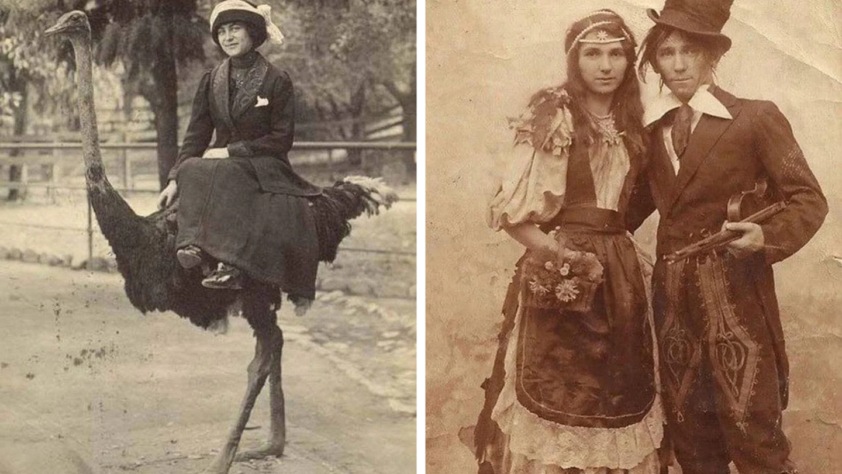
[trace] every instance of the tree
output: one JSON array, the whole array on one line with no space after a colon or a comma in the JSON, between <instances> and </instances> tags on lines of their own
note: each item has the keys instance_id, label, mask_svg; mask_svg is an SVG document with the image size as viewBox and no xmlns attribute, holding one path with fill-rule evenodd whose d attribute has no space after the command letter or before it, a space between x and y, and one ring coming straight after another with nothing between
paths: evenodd
<instances>
[{"instance_id":1,"label":"tree","mask_svg":"<svg viewBox=\"0 0 842 474\"><path fill-rule=\"evenodd\" d=\"M69 71L68 62L72 57L69 50L44 39L42 32L57 18L61 11L54 2L39 0L24 1L18 0L4 0L0 7L0 116L12 117L12 136L21 136L27 132L29 106L44 110L59 107L70 102L73 92L66 79ZM9 171L9 181L14 182L20 181L22 168L14 164ZM7 195L7 200L16 200L23 196L18 188L12 188ZM34 94L37 103L30 103ZM10 154L15 157L17 150L13 150Z\"/></svg>"},{"instance_id":2,"label":"tree","mask_svg":"<svg viewBox=\"0 0 842 474\"><path fill-rule=\"evenodd\" d=\"M404 140L415 141L417 91L416 86L416 5L414 0L342 0L338 1L312 0L274 0L274 11L282 11L283 15L276 15L287 37L285 48L269 53L271 61L284 65L294 73L297 87L307 101L317 112L322 120L341 124L333 129L340 139L361 139L365 136L361 119L367 113L380 113L385 105L383 90L392 103L396 102L401 105L404 117ZM408 170L414 170L414 160L411 153L407 160Z\"/></svg>"},{"instance_id":3,"label":"tree","mask_svg":"<svg viewBox=\"0 0 842 474\"><path fill-rule=\"evenodd\" d=\"M209 29L207 21L197 13L197 0L93 0L84 3L92 23L92 34L96 43L96 61L109 67L119 61L124 65L126 88L135 90L150 103L154 114L156 127L159 180L162 188L166 185L167 175L174 164L178 153L178 66L186 66L192 61L203 61L205 57L203 45Z\"/></svg>"}]
</instances>

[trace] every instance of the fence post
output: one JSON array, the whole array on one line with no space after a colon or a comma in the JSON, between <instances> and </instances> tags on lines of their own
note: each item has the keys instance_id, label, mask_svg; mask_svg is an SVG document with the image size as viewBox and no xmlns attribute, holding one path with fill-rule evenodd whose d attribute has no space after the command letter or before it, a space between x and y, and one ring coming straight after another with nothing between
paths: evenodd
<instances>
[{"instance_id":1,"label":"fence post","mask_svg":"<svg viewBox=\"0 0 842 474\"><path fill-rule=\"evenodd\" d=\"M131 164L128 155L128 147L125 145L128 145L128 133L124 132L123 135L123 145L124 145L121 149L122 166L123 176L123 187L127 190L133 190L133 183L131 175Z\"/></svg>"},{"instance_id":2,"label":"fence post","mask_svg":"<svg viewBox=\"0 0 842 474\"><path fill-rule=\"evenodd\" d=\"M86 191L87 205L87 225L88 249L88 259L89 265L92 260L93 254L93 237L92 214L92 208L90 196Z\"/></svg>"},{"instance_id":3,"label":"fence post","mask_svg":"<svg viewBox=\"0 0 842 474\"><path fill-rule=\"evenodd\" d=\"M335 177L333 167L333 154L334 150L335 149L332 148L328 149L328 166L329 182L332 183L334 182L336 178Z\"/></svg>"}]
</instances>

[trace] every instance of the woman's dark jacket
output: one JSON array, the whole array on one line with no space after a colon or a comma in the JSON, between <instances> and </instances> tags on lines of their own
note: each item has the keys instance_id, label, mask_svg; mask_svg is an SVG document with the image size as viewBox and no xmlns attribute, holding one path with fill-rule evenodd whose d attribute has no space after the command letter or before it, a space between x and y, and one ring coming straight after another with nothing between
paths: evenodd
<instances>
[{"instance_id":1,"label":"woman's dark jacket","mask_svg":"<svg viewBox=\"0 0 842 474\"><path fill-rule=\"evenodd\" d=\"M293 144L294 128L294 97L292 81L287 73L272 65L256 52L256 62L245 78L241 87L244 93L234 104L228 78L232 59L227 60L202 77L194 100L191 119L177 160L169 174L169 179L176 179L181 164L188 158L201 157L208 147L215 129L216 136L211 148L227 147L230 156L251 158L262 191L301 196L314 196L320 194L320 189L303 180L292 170L287 155Z\"/></svg>"}]
</instances>

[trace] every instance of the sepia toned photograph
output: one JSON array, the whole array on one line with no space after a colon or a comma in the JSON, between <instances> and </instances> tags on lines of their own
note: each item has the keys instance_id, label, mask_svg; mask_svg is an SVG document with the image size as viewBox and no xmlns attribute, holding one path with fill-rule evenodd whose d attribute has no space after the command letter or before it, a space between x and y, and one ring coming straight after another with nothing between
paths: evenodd
<instances>
[{"instance_id":1,"label":"sepia toned photograph","mask_svg":"<svg viewBox=\"0 0 842 474\"><path fill-rule=\"evenodd\" d=\"M417 193L417 6L414 0L297 1L293 0L0 0L0 311L5 330L0 338L0 474L209 473L416 473L417 449L416 341Z\"/></svg>"},{"instance_id":2,"label":"sepia toned photograph","mask_svg":"<svg viewBox=\"0 0 842 474\"><path fill-rule=\"evenodd\" d=\"M842 140L842 43L837 25L842 7L832 0L798 2L747 0L466 1L428 2L426 22L426 473L504 474L782 474L835 472L840 462L840 348L842 249L838 245L842 184L835 157Z\"/></svg>"}]
</instances>

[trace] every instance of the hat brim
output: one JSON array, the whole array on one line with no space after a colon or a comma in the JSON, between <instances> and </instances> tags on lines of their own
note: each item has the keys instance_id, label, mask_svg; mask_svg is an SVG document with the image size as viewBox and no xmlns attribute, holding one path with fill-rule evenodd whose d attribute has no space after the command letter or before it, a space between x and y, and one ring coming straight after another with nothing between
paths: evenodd
<instances>
[{"instance_id":1,"label":"hat brim","mask_svg":"<svg viewBox=\"0 0 842 474\"><path fill-rule=\"evenodd\" d=\"M260 14L239 9L232 9L221 12L215 19L211 27L211 35L214 42L219 46L218 34L218 30L223 24L238 21L250 24L259 30L261 29L265 32L266 27L264 18ZM265 33L261 38L251 38L255 43L252 48L258 48L266 39Z\"/></svg>"},{"instance_id":2,"label":"hat brim","mask_svg":"<svg viewBox=\"0 0 842 474\"><path fill-rule=\"evenodd\" d=\"M664 18L655 10L650 8L645 11L650 19L655 23L671 27L693 35L698 35L713 39L722 44L724 53L731 48L732 42L730 38L722 33L703 30L699 27L669 18Z\"/></svg>"}]
</instances>

